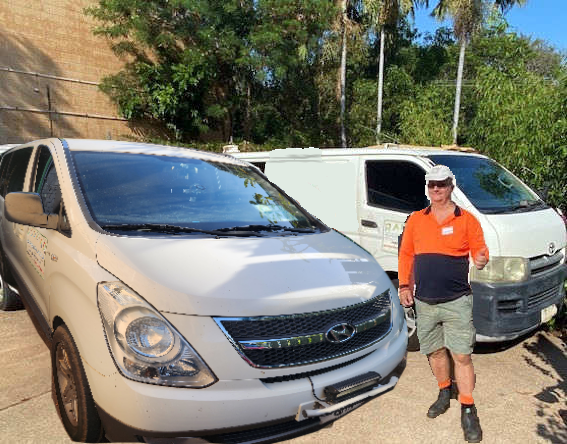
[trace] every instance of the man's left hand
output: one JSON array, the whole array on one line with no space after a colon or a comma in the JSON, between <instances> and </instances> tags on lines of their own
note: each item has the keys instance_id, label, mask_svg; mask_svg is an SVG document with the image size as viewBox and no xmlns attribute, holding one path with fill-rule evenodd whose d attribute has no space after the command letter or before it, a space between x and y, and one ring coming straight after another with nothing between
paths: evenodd
<instances>
[{"instance_id":1,"label":"man's left hand","mask_svg":"<svg viewBox=\"0 0 567 444\"><path fill-rule=\"evenodd\" d=\"M477 269L482 270L484 267L488 262L487 251L486 247L483 247L482 249L477 252L476 257L475 255L473 259L475 265Z\"/></svg>"}]
</instances>

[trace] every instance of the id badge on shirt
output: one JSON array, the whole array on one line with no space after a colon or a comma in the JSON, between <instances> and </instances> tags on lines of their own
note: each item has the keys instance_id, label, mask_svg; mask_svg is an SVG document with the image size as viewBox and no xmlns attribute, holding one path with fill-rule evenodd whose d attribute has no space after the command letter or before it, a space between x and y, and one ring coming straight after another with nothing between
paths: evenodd
<instances>
[{"instance_id":1,"label":"id badge on shirt","mask_svg":"<svg viewBox=\"0 0 567 444\"><path fill-rule=\"evenodd\" d=\"M449 235L453 234L453 226L450 226L446 227L442 227L442 235Z\"/></svg>"}]
</instances>

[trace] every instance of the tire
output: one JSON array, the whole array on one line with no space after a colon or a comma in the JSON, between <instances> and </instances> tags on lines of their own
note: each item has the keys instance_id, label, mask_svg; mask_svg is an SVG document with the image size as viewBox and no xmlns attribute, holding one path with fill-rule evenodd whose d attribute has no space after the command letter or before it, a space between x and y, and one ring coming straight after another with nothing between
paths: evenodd
<instances>
[{"instance_id":1,"label":"tire","mask_svg":"<svg viewBox=\"0 0 567 444\"><path fill-rule=\"evenodd\" d=\"M4 279L6 267L6 263L3 256L3 252L0 251L0 311L13 311L18 310L23 308L22 302L18 294L11 289L7 284Z\"/></svg>"},{"instance_id":2,"label":"tire","mask_svg":"<svg viewBox=\"0 0 567 444\"><path fill-rule=\"evenodd\" d=\"M101 442L103 433L102 427L90 389L81 361L79 352L69 331L65 325L61 325L56 330L53 336L51 353L52 365L52 383L58 412L65 429L72 440L78 442Z\"/></svg>"},{"instance_id":3,"label":"tire","mask_svg":"<svg viewBox=\"0 0 567 444\"><path fill-rule=\"evenodd\" d=\"M408 328L408 341L407 350L412 352L420 350L420 346L419 341L417 334L417 325L415 309L415 305L409 307L404 307L404 311L407 324ZM399 281L396 277L392 282L397 291L399 287Z\"/></svg>"}]
</instances>

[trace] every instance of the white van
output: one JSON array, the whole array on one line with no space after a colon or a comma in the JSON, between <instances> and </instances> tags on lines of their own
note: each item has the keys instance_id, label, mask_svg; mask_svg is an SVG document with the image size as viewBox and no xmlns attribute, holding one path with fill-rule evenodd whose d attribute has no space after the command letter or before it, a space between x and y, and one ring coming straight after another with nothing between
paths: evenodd
<instances>
[{"instance_id":1,"label":"white van","mask_svg":"<svg viewBox=\"0 0 567 444\"><path fill-rule=\"evenodd\" d=\"M230 154L256 166L312 214L357 242L374 256L393 281L397 284L398 256L398 239L409 213L428 207L429 202L425 194L425 173L435 164L447 165L457 178L453 198L457 204L472 213L481 223L490 253L490 263L481 271L471 268L470 280L474 296L474 319L478 342L511 340L534 329L556 314L564 298L564 282L567 275L566 254L566 227L558 213L543 202L538 195L502 166L485 156L467 150L462 151L425 147L388 145L357 149L339 149L293 148L263 152ZM419 348L415 326L415 314L410 308L406 313L410 338L407 349L414 350Z\"/></svg>"},{"instance_id":2,"label":"white van","mask_svg":"<svg viewBox=\"0 0 567 444\"><path fill-rule=\"evenodd\" d=\"M245 162L226 156L186 149L124 142L48 139L21 145L6 152L0 164L0 273L3 281L18 289L23 301L51 345L54 392L62 423L73 440L93 442L105 437L114 442L187 443L274 442L317 430L395 386L406 362L407 329L395 289L374 258L358 245L315 219ZM17 295L6 286L1 293L5 309L12 309Z\"/></svg>"}]
</instances>

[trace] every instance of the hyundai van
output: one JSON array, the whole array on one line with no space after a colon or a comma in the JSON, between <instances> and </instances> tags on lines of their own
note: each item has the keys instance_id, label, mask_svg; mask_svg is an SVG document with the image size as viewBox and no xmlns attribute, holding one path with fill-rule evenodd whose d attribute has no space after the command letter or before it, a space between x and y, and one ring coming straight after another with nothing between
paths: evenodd
<instances>
[{"instance_id":1,"label":"hyundai van","mask_svg":"<svg viewBox=\"0 0 567 444\"><path fill-rule=\"evenodd\" d=\"M64 427L74 441L95 442L104 439L123 442L174 443L255 443L280 441L322 428L395 386L406 362L407 326L393 285L374 257L350 239L317 220L254 167L233 157L180 148L124 142L51 138L20 145L6 152L0 164L0 273L4 287L4 309L13 309L19 294L51 348L54 398Z\"/></svg>"}]
</instances>

